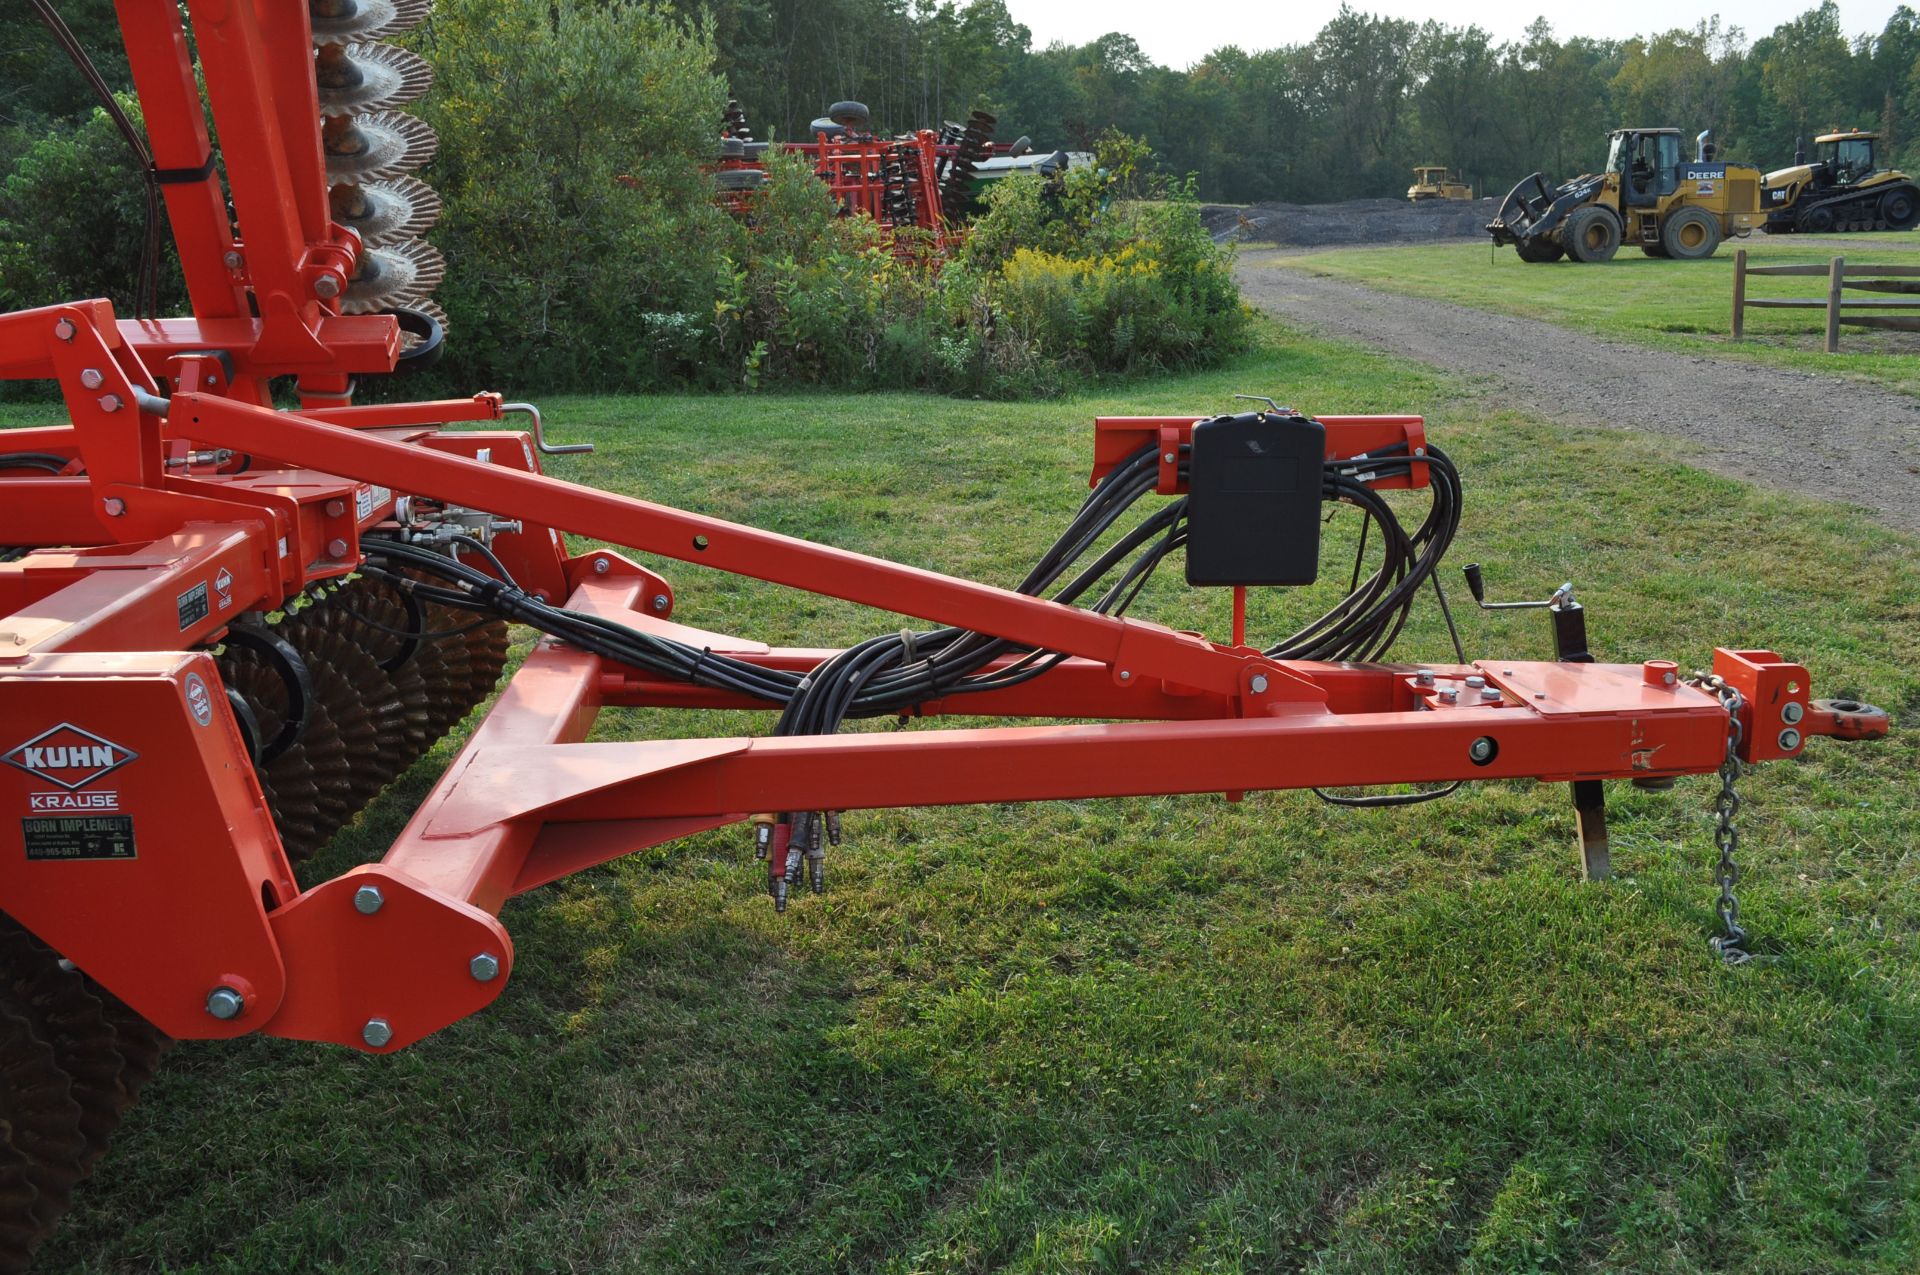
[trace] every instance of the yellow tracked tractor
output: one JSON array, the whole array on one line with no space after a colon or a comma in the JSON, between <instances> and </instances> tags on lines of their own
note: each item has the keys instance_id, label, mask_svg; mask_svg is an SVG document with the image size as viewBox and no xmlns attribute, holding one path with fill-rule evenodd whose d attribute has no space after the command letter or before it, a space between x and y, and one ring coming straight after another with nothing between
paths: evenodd
<instances>
[{"instance_id":1,"label":"yellow tracked tractor","mask_svg":"<svg viewBox=\"0 0 1920 1275\"><path fill-rule=\"evenodd\" d=\"M1455 178L1445 166L1422 166L1414 168L1415 182L1407 190L1408 199L1415 203L1432 200L1469 201L1473 198L1470 185Z\"/></svg>"},{"instance_id":2,"label":"yellow tracked tractor","mask_svg":"<svg viewBox=\"0 0 1920 1275\"><path fill-rule=\"evenodd\" d=\"M1876 133L1851 130L1816 137L1816 160L1806 163L1804 153L1796 154L1794 166L1768 173L1765 184L1766 228L1769 233L1811 233L1864 230L1908 230L1920 223L1920 187L1902 171L1878 168L1875 155Z\"/></svg>"},{"instance_id":3,"label":"yellow tracked tractor","mask_svg":"<svg viewBox=\"0 0 1920 1275\"><path fill-rule=\"evenodd\" d=\"M1523 261L1546 264L1567 257L1583 262L1607 262L1624 243L1640 247L1649 256L1692 260L1711 257L1726 236L1745 236L1767 220L1761 204L1762 175L1757 168L1715 161L1706 131L1697 136L1695 161L1682 160L1682 133L1669 127L1614 130L1605 169L1550 188L1539 172L1523 180L1508 195L1487 228L1496 244L1512 244Z\"/></svg>"}]
</instances>

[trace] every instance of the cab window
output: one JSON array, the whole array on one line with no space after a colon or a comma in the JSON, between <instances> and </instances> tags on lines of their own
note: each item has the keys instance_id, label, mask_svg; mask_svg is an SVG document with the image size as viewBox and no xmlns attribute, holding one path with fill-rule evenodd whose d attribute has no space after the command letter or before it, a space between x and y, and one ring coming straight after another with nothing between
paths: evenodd
<instances>
[{"instance_id":1,"label":"cab window","mask_svg":"<svg viewBox=\"0 0 1920 1275\"><path fill-rule=\"evenodd\" d=\"M1843 181L1856 180L1873 172L1873 151L1872 140L1867 138L1848 138L1819 144L1819 158L1830 167L1837 179Z\"/></svg>"}]
</instances>

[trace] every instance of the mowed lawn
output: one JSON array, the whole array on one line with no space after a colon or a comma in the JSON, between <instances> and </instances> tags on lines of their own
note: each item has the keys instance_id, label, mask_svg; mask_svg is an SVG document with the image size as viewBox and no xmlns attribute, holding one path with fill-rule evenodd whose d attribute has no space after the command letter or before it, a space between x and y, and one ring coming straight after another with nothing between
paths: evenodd
<instances>
[{"instance_id":1,"label":"mowed lawn","mask_svg":"<svg viewBox=\"0 0 1920 1275\"><path fill-rule=\"evenodd\" d=\"M1712 959L1710 779L1665 794L1613 791L1614 881L1581 883L1564 787L1498 782L1407 811L1339 811L1294 793L851 813L826 894L774 916L743 829L698 837L573 878L508 904L517 968L495 1007L391 1058L261 1038L177 1048L43 1260L46 1270L397 1271L1443 1271L1910 1271L1920 1264L1920 732L1873 746L1814 745L1745 781L1743 901L1765 961L1731 970ZM1909 724L1920 714L1920 567L1914 545L1847 508L1754 489L1677 464L1659 440L1470 415L1461 385L1358 350L1270 335L1261 351L1218 371L1060 403L1003 405L900 395L548 400L550 429L601 449L559 466L568 477L992 581L1016 581L1082 499L1095 413L1224 410L1249 391L1322 412L1433 409L1432 438L1462 464L1468 505L1446 576L1478 559L1501 597L1537 596L1576 580L1601 658L1708 661L1714 643L1776 648L1809 664L1818 694L1872 698ZM887 616L674 564L680 620L785 641L846 642L899 626ZM311 882L378 855L452 753L439 747L307 870ZM1544 620L1461 613L1470 655L1549 656ZM607 738L765 729L757 718L622 711L602 720ZM1226 597L1186 594L1172 569L1136 613L1220 631ZM1326 589L1257 597L1252 631L1270 639L1315 615ZM1407 660L1449 658L1442 628L1427 603L1399 648ZM1330 565L1354 544L1351 510L1328 525Z\"/></svg>"},{"instance_id":2,"label":"mowed lawn","mask_svg":"<svg viewBox=\"0 0 1920 1275\"><path fill-rule=\"evenodd\" d=\"M1920 396L1920 334L1842 327L1839 354L1824 353L1825 310L1747 310L1746 338L1736 343L1729 335L1735 251L1745 248L1751 265L1826 264L1839 255L1852 264L1920 266L1920 232L1771 237L1763 233L1725 242L1713 259L1687 262L1649 258L1636 248L1623 247L1611 263L1524 264L1510 247L1489 252L1488 241L1338 250L1277 257L1248 250L1245 268L1304 270L1378 288L1576 328L1612 339L1650 343L1669 350L1751 360L1823 373L1861 377ZM1749 278L1749 296L1825 300L1826 278ZM1884 296L1853 290L1850 299Z\"/></svg>"}]
</instances>

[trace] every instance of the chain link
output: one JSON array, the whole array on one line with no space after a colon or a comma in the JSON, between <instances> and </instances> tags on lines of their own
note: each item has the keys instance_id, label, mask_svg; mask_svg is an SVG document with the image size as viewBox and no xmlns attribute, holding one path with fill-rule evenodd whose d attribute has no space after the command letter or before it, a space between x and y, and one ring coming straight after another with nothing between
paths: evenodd
<instances>
[{"instance_id":1,"label":"chain link","mask_svg":"<svg viewBox=\"0 0 1920 1275\"><path fill-rule=\"evenodd\" d=\"M1715 843L1720 853L1715 874L1719 892L1716 907L1723 932L1710 941L1713 948L1727 965L1743 965L1754 959L1747 949L1748 933L1740 923L1740 906L1735 890L1741 875L1735 857L1740 841L1736 820L1742 804L1735 785L1744 772L1737 752L1744 732L1739 714L1744 702L1740 692L1716 675L1697 673L1691 681L1694 685L1715 695L1730 717L1725 757L1719 770L1721 785L1715 800Z\"/></svg>"}]
</instances>

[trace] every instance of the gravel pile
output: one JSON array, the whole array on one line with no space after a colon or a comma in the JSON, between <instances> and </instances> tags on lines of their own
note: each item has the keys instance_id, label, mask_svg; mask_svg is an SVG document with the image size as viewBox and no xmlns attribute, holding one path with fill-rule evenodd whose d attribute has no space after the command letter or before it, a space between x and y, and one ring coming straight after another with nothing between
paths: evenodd
<instances>
[{"instance_id":1,"label":"gravel pile","mask_svg":"<svg viewBox=\"0 0 1920 1275\"><path fill-rule=\"evenodd\" d=\"M1498 200L1411 202L1405 199L1375 199L1316 205L1262 204L1244 208L1210 205L1202 207L1203 220L1217 241L1304 247L1386 243L1409 243L1485 236L1485 224L1495 216Z\"/></svg>"}]
</instances>

